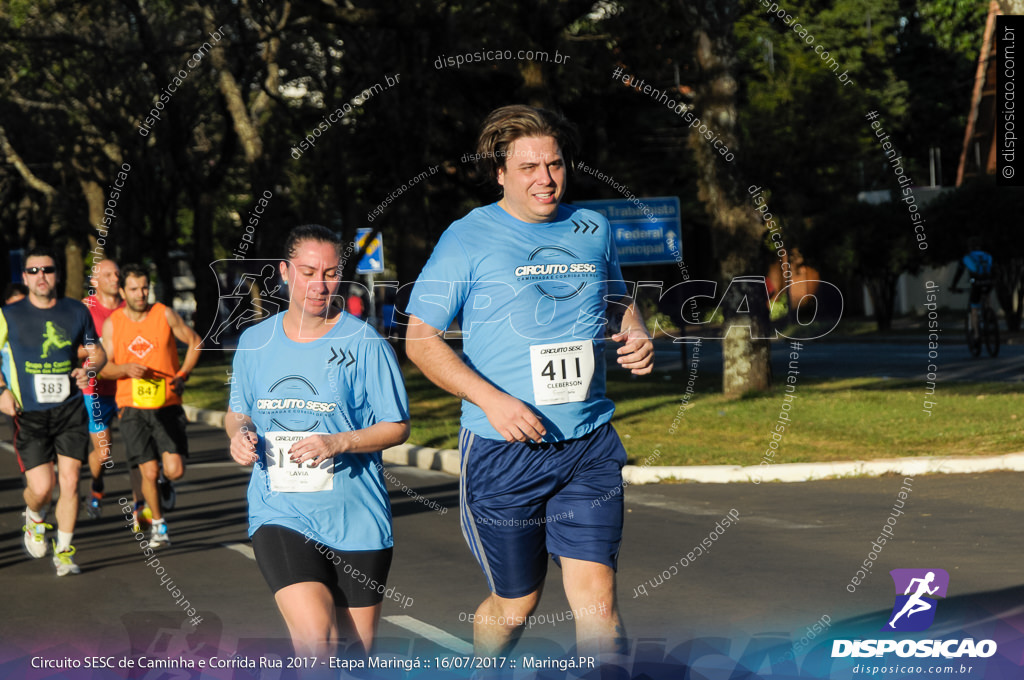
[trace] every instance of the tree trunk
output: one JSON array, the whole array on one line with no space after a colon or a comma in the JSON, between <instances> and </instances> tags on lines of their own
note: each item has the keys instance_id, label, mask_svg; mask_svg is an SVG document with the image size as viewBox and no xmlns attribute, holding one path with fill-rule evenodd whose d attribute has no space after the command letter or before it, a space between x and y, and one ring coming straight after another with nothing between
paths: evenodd
<instances>
[{"instance_id":1,"label":"tree trunk","mask_svg":"<svg viewBox=\"0 0 1024 680\"><path fill-rule=\"evenodd\" d=\"M1013 332L1019 331L1021 327L1022 303L1024 303L1024 260L1017 258L1013 258L1004 263L997 269L995 290L997 299L1004 313L1008 331ZM1016 309L1014 307L1016 297Z\"/></svg>"},{"instance_id":2,"label":"tree trunk","mask_svg":"<svg viewBox=\"0 0 1024 680\"><path fill-rule=\"evenodd\" d=\"M877 330L886 331L891 329L894 311L895 279L891 281L887 279L868 279L867 285L875 315Z\"/></svg>"},{"instance_id":3,"label":"tree trunk","mask_svg":"<svg viewBox=\"0 0 1024 680\"><path fill-rule=\"evenodd\" d=\"M96 181L82 179L80 183L88 208L88 217L90 228L85 245L88 251L85 255L87 259L92 252L92 265L106 257L113 259L113 254L107 254L108 240L104 237L104 244L98 248L96 229L98 225L102 225L105 195L102 188ZM87 287L86 293L90 294L94 291ZM69 258L72 253L68 252ZM103 253L102 257L99 253Z\"/></svg>"},{"instance_id":4,"label":"tree trunk","mask_svg":"<svg viewBox=\"0 0 1024 680\"><path fill-rule=\"evenodd\" d=\"M219 291L215 281L209 274L208 264L214 261L213 252L213 241L214 197L212 193L202 192L194 202L194 239L191 263L195 284L194 294L196 302L196 310L192 320L192 327L202 336L210 328L217 313L217 306L219 302Z\"/></svg>"},{"instance_id":5,"label":"tree trunk","mask_svg":"<svg viewBox=\"0 0 1024 680\"><path fill-rule=\"evenodd\" d=\"M692 128L689 140L698 168L698 196L704 203L712 222L712 246L720 267L719 273L726 286L726 297L721 306L724 318L723 335L723 391L728 396L739 396L749 392L769 389L771 383L770 347L768 338L770 324L766 289L762 275L759 288L749 279L738 285L730 284L736 277L761 276L764 269L761 265L763 226L744 193L735 161L729 162L697 128ZM736 57L730 37L732 22L727 9L712 4L702 16L697 38L697 59L704 75L697 89L695 115L719 136L721 142L733 153L737 152L738 141L736 133L736 99L737 83L733 75Z\"/></svg>"},{"instance_id":6,"label":"tree trunk","mask_svg":"<svg viewBox=\"0 0 1024 680\"><path fill-rule=\"evenodd\" d=\"M723 329L723 392L729 396L740 396L748 392L764 390L771 386L770 346L768 341L770 325L767 288L763 277L747 276L731 281L723 299L722 308L725 321Z\"/></svg>"},{"instance_id":7,"label":"tree trunk","mask_svg":"<svg viewBox=\"0 0 1024 680\"><path fill-rule=\"evenodd\" d=\"M66 277L64 292L65 296L71 299L80 300L84 297L84 261L82 249L78 241L72 237L67 240L65 247Z\"/></svg>"}]
</instances>

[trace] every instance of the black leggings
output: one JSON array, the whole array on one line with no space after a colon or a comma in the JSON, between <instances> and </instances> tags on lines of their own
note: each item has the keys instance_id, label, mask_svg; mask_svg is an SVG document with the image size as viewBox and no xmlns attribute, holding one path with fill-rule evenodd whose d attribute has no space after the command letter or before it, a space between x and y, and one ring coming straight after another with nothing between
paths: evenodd
<instances>
[{"instance_id":1,"label":"black leggings","mask_svg":"<svg viewBox=\"0 0 1024 680\"><path fill-rule=\"evenodd\" d=\"M342 551L333 549L290 529L274 525L262 525L251 538L257 563L262 574L274 593L287 586L303 582L318 582L328 586L337 607L366 607L382 603L394 548L366 551Z\"/></svg>"}]
</instances>

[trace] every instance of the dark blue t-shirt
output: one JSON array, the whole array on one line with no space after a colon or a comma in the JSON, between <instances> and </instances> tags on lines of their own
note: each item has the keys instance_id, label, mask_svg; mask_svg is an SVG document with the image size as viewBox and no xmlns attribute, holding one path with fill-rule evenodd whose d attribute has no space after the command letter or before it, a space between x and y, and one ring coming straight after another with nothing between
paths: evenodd
<instances>
[{"instance_id":1,"label":"dark blue t-shirt","mask_svg":"<svg viewBox=\"0 0 1024 680\"><path fill-rule=\"evenodd\" d=\"M4 349L5 358L4 376L23 411L42 411L57 407L79 397L81 393L70 372L79 366L78 347L96 344L97 340L92 318L87 307L79 301L66 298L58 299L52 308L39 309L26 298L18 302L0 309L0 348Z\"/></svg>"}]
</instances>

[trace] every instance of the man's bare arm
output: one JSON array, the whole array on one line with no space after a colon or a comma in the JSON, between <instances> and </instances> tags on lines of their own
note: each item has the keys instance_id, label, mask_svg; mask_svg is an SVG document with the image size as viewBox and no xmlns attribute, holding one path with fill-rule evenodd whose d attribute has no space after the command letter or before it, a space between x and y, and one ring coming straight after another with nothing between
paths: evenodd
<instances>
[{"instance_id":1,"label":"man's bare arm","mask_svg":"<svg viewBox=\"0 0 1024 680\"><path fill-rule=\"evenodd\" d=\"M179 374L181 381L191 373L198 361L201 349L202 339L192 328L187 325L173 309L165 307L165 315L169 325L176 339L185 344L187 349L185 358L180 367ZM179 382L176 391L180 393L182 386Z\"/></svg>"},{"instance_id":2,"label":"man's bare arm","mask_svg":"<svg viewBox=\"0 0 1024 680\"><path fill-rule=\"evenodd\" d=\"M427 324L411 314L406 336L406 354L431 381L443 389L480 407L496 431L508 441L540 441L547 431L537 416L527 404L498 389L485 380L475 371L465 364L440 336L439 330Z\"/></svg>"},{"instance_id":3,"label":"man's bare arm","mask_svg":"<svg viewBox=\"0 0 1024 680\"><path fill-rule=\"evenodd\" d=\"M612 341L626 343L616 351L619 356L617 361L623 368L630 369L633 374L640 375L648 374L653 370L654 349L642 317L634 300L628 297L624 297L616 303L625 306L623 313L620 332L612 336Z\"/></svg>"}]
</instances>

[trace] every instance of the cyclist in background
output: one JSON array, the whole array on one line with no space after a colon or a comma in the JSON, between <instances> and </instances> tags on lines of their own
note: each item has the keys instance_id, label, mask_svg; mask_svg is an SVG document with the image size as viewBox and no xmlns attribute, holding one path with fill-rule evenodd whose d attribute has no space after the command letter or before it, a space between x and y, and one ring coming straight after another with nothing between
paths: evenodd
<instances>
[{"instance_id":1,"label":"cyclist in background","mask_svg":"<svg viewBox=\"0 0 1024 680\"><path fill-rule=\"evenodd\" d=\"M969 252L959 262L950 287L951 292L962 292L956 285L966 271L970 278L970 289L969 304L973 342L980 342L980 335L979 312L982 300L990 293L994 283L994 267L992 255L981 249L980 239L973 238L968 241Z\"/></svg>"}]
</instances>

